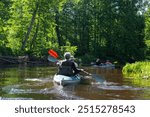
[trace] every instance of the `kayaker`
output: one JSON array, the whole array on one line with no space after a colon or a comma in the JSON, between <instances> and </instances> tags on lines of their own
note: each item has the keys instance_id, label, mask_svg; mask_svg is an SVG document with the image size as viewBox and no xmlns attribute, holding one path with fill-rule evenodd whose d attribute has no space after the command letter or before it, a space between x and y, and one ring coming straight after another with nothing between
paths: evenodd
<instances>
[{"instance_id":1,"label":"kayaker","mask_svg":"<svg viewBox=\"0 0 150 117\"><path fill-rule=\"evenodd\" d=\"M112 65L112 63L108 60L106 60L105 64L108 65Z\"/></svg>"},{"instance_id":2,"label":"kayaker","mask_svg":"<svg viewBox=\"0 0 150 117\"><path fill-rule=\"evenodd\" d=\"M75 64L74 61L72 61L70 60L71 56L70 52L66 52L64 55L64 58L66 58L59 63L59 67L58 74L62 75L71 76L75 75L82 71L85 71L82 69L78 69Z\"/></svg>"},{"instance_id":3,"label":"kayaker","mask_svg":"<svg viewBox=\"0 0 150 117\"><path fill-rule=\"evenodd\" d=\"M100 65L101 63L100 59L98 57L96 60L96 65Z\"/></svg>"}]
</instances>

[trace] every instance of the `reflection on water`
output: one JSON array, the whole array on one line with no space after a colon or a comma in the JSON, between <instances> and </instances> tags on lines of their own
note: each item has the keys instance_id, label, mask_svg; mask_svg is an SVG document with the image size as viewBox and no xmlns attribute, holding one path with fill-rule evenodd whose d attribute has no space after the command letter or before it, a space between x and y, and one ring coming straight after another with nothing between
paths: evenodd
<instances>
[{"instance_id":1,"label":"reflection on water","mask_svg":"<svg viewBox=\"0 0 150 117\"><path fill-rule=\"evenodd\" d=\"M95 99L99 100L104 99L150 99L150 88L147 86L140 86L130 80L132 79L127 79L123 78L122 74L120 69L108 69L89 67L85 67L85 68L88 72L92 73L92 76L83 76L85 80L82 80L80 84L72 85L70 85L63 87L53 83L53 77L57 70L57 68L53 67L16 67L14 68L0 68L0 99L3 100L10 100L14 99L25 100L54 100L58 99L73 100L78 100Z\"/></svg>"}]
</instances>

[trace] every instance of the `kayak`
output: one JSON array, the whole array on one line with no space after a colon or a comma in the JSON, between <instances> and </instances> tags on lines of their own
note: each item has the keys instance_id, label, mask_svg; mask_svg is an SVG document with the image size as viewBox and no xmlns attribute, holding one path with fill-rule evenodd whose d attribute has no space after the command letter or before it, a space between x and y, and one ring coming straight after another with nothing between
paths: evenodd
<instances>
[{"instance_id":1,"label":"kayak","mask_svg":"<svg viewBox=\"0 0 150 117\"><path fill-rule=\"evenodd\" d=\"M93 67L106 68L115 68L115 65L113 64L109 64L111 65L93 65Z\"/></svg>"},{"instance_id":2,"label":"kayak","mask_svg":"<svg viewBox=\"0 0 150 117\"><path fill-rule=\"evenodd\" d=\"M79 75L71 76L59 75L55 74L53 80L55 82L58 84L63 86L66 85L79 83L81 81L81 77Z\"/></svg>"}]
</instances>

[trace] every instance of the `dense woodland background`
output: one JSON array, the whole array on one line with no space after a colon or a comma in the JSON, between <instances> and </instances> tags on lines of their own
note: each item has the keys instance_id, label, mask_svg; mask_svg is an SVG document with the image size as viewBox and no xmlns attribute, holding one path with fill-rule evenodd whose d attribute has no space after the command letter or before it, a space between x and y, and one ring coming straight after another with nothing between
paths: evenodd
<instances>
[{"instance_id":1,"label":"dense woodland background","mask_svg":"<svg viewBox=\"0 0 150 117\"><path fill-rule=\"evenodd\" d=\"M51 48L58 52L61 57L65 51L71 51L75 56L84 60L84 62L88 62L93 60L99 57L103 60L107 59L121 63L131 62L145 60L150 60L150 10L149 3L150 5L150 0L1 0L0 3L0 56L12 56L29 55L30 58L36 57L37 58L42 58L47 57L48 53L46 52Z\"/></svg>"}]
</instances>

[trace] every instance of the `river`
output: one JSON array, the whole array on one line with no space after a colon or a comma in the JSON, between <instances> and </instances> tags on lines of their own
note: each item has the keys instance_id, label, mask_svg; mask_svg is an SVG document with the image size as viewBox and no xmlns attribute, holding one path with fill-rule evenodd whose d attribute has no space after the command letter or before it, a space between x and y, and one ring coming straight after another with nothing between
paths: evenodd
<instances>
[{"instance_id":1,"label":"river","mask_svg":"<svg viewBox=\"0 0 150 117\"><path fill-rule=\"evenodd\" d=\"M38 66L32 66L28 67L24 66L17 66L15 67L6 67L0 68L0 100L145 100L150 99L150 87L148 86L139 85L131 79L127 78L124 78L122 74L121 69L108 69L102 68L88 67L84 67L84 69L93 74L92 77L88 76L82 74L85 79L79 84L65 86L63 87L53 83L53 77L56 72L57 72L57 68L56 67L44 66L36 67Z\"/></svg>"}]
</instances>

